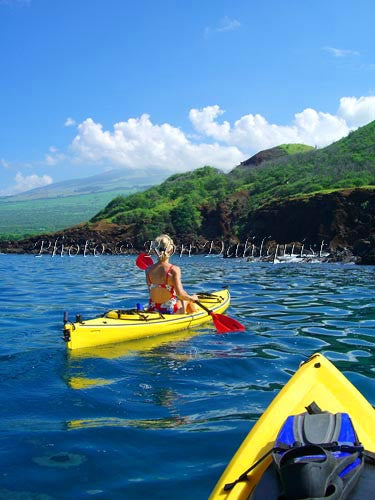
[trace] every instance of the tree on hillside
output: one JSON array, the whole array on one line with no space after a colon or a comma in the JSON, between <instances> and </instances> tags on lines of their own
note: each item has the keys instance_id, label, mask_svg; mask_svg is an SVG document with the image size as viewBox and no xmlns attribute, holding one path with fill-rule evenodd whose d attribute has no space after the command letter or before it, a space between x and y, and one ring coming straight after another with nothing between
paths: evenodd
<instances>
[{"instance_id":1,"label":"tree on hillside","mask_svg":"<svg viewBox=\"0 0 375 500\"><path fill-rule=\"evenodd\" d=\"M196 235L200 229L202 218L201 214L197 207L196 203L187 195L171 212L171 220L174 228L177 235L185 235L192 234Z\"/></svg>"}]
</instances>

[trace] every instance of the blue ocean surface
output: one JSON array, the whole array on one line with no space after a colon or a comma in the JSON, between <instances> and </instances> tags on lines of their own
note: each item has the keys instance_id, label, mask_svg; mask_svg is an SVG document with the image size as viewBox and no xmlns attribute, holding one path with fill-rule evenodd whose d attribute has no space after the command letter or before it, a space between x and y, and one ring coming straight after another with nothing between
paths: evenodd
<instances>
[{"instance_id":1,"label":"blue ocean surface","mask_svg":"<svg viewBox=\"0 0 375 500\"><path fill-rule=\"evenodd\" d=\"M24 500L75 499L206 499L226 465L253 425L302 360L314 352L324 353L358 388L371 403L375 405L375 268L346 265L249 263L242 259L197 256L172 259L183 268L183 283L189 292L214 291L228 285L233 296L228 314L245 324L246 332L218 335L212 325L140 342L123 343L99 349L67 351L62 336L63 311L68 311L72 320L77 312L87 319L113 308L128 308L147 301L147 292L143 273L137 269L133 256L54 256L0 255L0 386L0 499Z\"/></svg>"}]
</instances>

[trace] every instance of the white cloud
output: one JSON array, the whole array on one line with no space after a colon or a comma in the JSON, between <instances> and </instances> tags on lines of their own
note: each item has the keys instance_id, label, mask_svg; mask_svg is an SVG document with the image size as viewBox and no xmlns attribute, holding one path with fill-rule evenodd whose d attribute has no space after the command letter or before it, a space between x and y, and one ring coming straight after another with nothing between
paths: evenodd
<instances>
[{"instance_id":1,"label":"white cloud","mask_svg":"<svg viewBox=\"0 0 375 500\"><path fill-rule=\"evenodd\" d=\"M339 114L348 122L353 126L357 127L375 120L375 96L369 96L365 97L361 97L357 99L356 97L344 97L340 99Z\"/></svg>"},{"instance_id":2,"label":"white cloud","mask_svg":"<svg viewBox=\"0 0 375 500\"><path fill-rule=\"evenodd\" d=\"M233 166L244 159L245 155L235 146L223 146L216 143L194 143L178 128L166 123L161 125L152 124L148 114L144 114L139 118L131 118L125 122L115 123L113 132L103 130L102 125L94 122L90 117L78 126L78 135L74 138L71 151L81 159L92 161L107 161L130 168L143 168L153 166L173 171L180 170L185 170L208 164L224 168Z\"/></svg>"},{"instance_id":3,"label":"white cloud","mask_svg":"<svg viewBox=\"0 0 375 500\"><path fill-rule=\"evenodd\" d=\"M45 163L49 166L53 166L60 162L61 160L65 158L65 155L61 154L62 155L56 155L46 154L45 157Z\"/></svg>"},{"instance_id":4,"label":"white cloud","mask_svg":"<svg viewBox=\"0 0 375 500\"><path fill-rule=\"evenodd\" d=\"M1 158L0 161L1 166L7 169L10 169L11 168L11 164L8 162L3 158Z\"/></svg>"},{"instance_id":5,"label":"white cloud","mask_svg":"<svg viewBox=\"0 0 375 500\"><path fill-rule=\"evenodd\" d=\"M50 146L49 148L49 152L45 156L45 163L50 166L54 166L55 165L66 158L66 154L60 153L58 148L54 146Z\"/></svg>"},{"instance_id":6,"label":"white cloud","mask_svg":"<svg viewBox=\"0 0 375 500\"><path fill-rule=\"evenodd\" d=\"M209 106L199 110L194 108L190 112L190 118L195 128L203 134L221 142L236 146L243 151L252 152L271 147L284 143L302 143L323 146L329 144L348 133L349 129L344 119L340 117L308 108L301 112L294 115L294 119L292 125L281 125L271 124L260 114L252 114L244 115L231 126L226 120L221 124L217 123L215 119L224 112L217 106Z\"/></svg>"},{"instance_id":7,"label":"white cloud","mask_svg":"<svg viewBox=\"0 0 375 500\"><path fill-rule=\"evenodd\" d=\"M217 32L221 32L232 31L238 29L241 25L241 23L236 19L232 19L226 16L220 22L216 29Z\"/></svg>"},{"instance_id":8,"label":"white cloud","mask_svg":"<svg viewBox=\"0 0 375 500\"><path fill-rule=\"evenodd\" d=\"M214 27L209 27L211 26L206 27L204 32L206 37L214 33L220 33L232 31L239 29L241 26L241 22L236 19L228 18L230 17L226 16Z\"/></svg>"},{"instance_id":9,"label":"white cloud","mask_svg":"<svg viewBox=\"0 0 375 500\"><path fill-rule=\"evenodd\" d=\"M28 176L23 176L22 173L18 172L15 177L15 185L7 189L0 191L0 196L7 196L16 194L36 188L51 184L53 180L49 175L45 175L39 176L35 174Z\"/></svg>"},{"instance_id":10,"label":"white cloud","mask_svg":"<svg viewBox=\"0 0 375 500\"><path fill-rule=\"evenodd\" d=\"M66 127L70 127L75 125L76 123L76 122L73 118L69 117L68 117L65 122L64 125Z\"/></svg>"},{"instance_id":11,"label":"white cloud","mask_svg":"<svg viewBox=\"0 0 375 500\"><path fill-rule=\"evenodd\" d=\"M375 96L341 98L337 112L333 114L309 108L295 114L290 124L279 124L271 123L261 114L245 114L232 123L226 120L219 120L225 112L217 105L209 106L199 109L191 109L189 115L192 124L195 130L195 134L186 134L180 129L167 123L160 125L153 123L147 114L114 124L113 130L104 130L102 125L89 118L78 125L78 132L71 145L71 151L76 161L97 162L137 169L152 167L173 171L184 171L207 164L226 169L231 168L260 150L286 143L301 143L323 147L347 135L350 131L375 119ZM54 152L55 156L62 153Z\"/></svg>"},{"instance_id":12,"label":"white cloud","mask_svg":"<svg viewBox=\"0 0 375 500\"><path fill-rule=\"evenodd\" d=\"M219 140L225 140L225 139L230 131L230 123L225 120L222 124L218 124L215 120L221 115L225 113L225 111L220 109L221 108L217 105L205 107L201 110L195 109L190 109L189 117L194 126L197 131L204 134L208 136L214 137Z\"/></svg>"},{"instance_id":13,"label":"white cloud","mask_svg":"<svg viewBox=\"0 0 375 500\"><path fill-rule=\"evenodd\" d=\"M325 47L324 50L325 50L335 57L341 58L349 56L359 56L360 54L357 50L342 49L331 47Z\"/></svg>"}]
</instances>

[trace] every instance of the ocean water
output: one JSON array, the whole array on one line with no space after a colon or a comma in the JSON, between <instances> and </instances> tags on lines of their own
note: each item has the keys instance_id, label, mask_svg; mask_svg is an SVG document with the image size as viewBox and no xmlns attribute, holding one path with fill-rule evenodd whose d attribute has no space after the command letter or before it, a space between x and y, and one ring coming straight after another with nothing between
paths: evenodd
<instances>
[{"instance_id":1,"label":"ocean water","mask_svg":"<svg viewBox=\"0 0 375 500\"><path fill-rule=\"evenodd\" d=\"M305 357L315 352L322 352L336 364L374 406L375 402L375 268L345 265L297 264L251 264L241 259L225 259L210 257L175 258L174 262L183 267L183 283L189 292L211 291L229 285L233 301L227 313L245 324L246 332L218 335L211 325L143 342L124 343L100 349L67 352L62 337L63 311L68 311L72 320L77 312L88 318L112 308L126 308L148 299L143 273L137 269L132 256L68 257L0 255L0 499L31 500L66 499L206 499L226 465L254 423Z\"/></svg>"}]
</instances>

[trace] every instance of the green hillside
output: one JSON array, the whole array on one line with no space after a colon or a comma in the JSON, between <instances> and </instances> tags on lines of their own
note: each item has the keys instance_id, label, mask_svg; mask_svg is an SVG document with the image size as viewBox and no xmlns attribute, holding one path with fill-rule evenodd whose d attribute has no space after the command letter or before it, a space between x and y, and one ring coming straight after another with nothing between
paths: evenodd
<instances>
[{"instance_id":1,"label":"green hillside","mask_svg":"<svg viewBox=\"0 0 375 500\"><path fill-rule=\"evenodd\" d=\"M257 167L247 168L243 166L238 167L228 174L231 184L237 189L247 189L250 193L250 208L255 208L273 199L285 198L294 195L318 192L328 190L375 185L375 121L352 133L328 147L287 156L280 159L266 162Z\"/></svg>"},{"instance_id":2,"label":"green hillside","mask_svg":"<svg viewBox=\"0 0 375 500\"><path fill-rule=\"evenodd\" d=\"M126 197L120 196L111 201L105 208L92 218L90 222L96 222L100 220L128 225L132 224L136 226L140 238L147 239L154 237L157 232L167 231L173 234L196 234L201 226L202 216L199 207L205 204L214 206L229 193L227 176L218 170L208 166L184 174L175 174L158 186L149 189L141 193L137 193Z\"/></svg>"},{"instance_id":3,"label":"green hillside","mask_svg":"<svg viewBox=\"0 0 375 500\"><path fill-rule=\"evenodd\" d=\"M0 198L0 239L19 239L29 235L58 231L89 219L101 208L108 204L113 197L120 194L125 195L136 191L135 187L132 189L121 189L107 192L92 194L80 195L58 198L34 199L22 201L11 201L13 198Z\"/></svg>"},{"instance_id":4,"label":"green hillside","mask_svg":"<svg viewBox=\"0 0 375 500\"><path fill-rule=\"evenodd\" d=\"M236 191L247 193L249 200L243 214L246 219L246 212L253 210L272 200L285 198L330 190L375 185L375 121L325 148L317 149L302 145L283 145L276 148L278 156L281 148L285 154L277 159L254 163L250 159L226 174L207 166L189 173L174 175L158 186L126 197L121 196L113 200L90 221L95 222L102 220L128 225L135 228L141 239L149 239L161 232L182 235L196 235L200 233L204 210L213 209L220 203L225 203L230 208L236 198ZM267 157L267 151L255 155Z\"/></svg>"}]
</instances>

